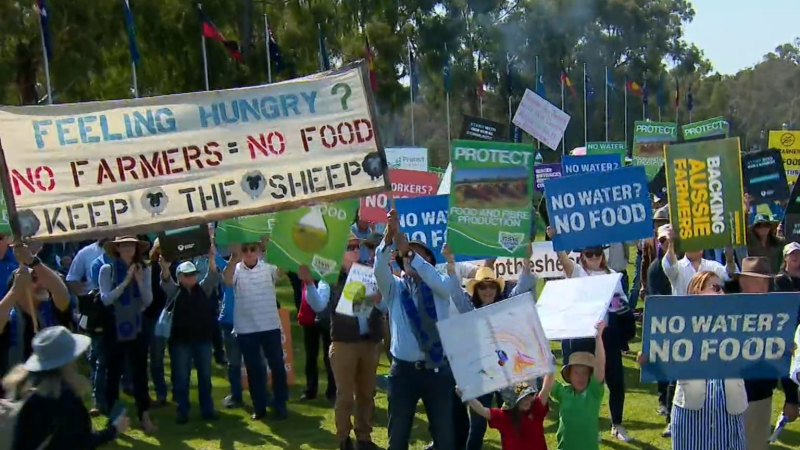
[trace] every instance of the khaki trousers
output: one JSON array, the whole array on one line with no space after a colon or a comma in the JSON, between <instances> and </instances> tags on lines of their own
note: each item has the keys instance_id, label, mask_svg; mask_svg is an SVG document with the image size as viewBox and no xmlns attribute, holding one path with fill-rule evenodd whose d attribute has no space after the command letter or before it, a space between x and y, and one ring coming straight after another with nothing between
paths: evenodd
<instances>
[{"instance_id":1,"label":"khaki trousers","mask_svg":"<svg viewBox=\"0 0 800 450\"><path fill-rule=\"evenodd\" d=\"M337 435L340 442L346 439L354 428L356 441L371 441L371 436L374 420L374 399L376 383L375 379L379 358L379 344L371 341L360 341L358 342L332 342L329 351L329 357L336 384L337 392L334 410ZM355 428L351 421L355 408Z\"/></svg>"},{"instance_id":2,"label":"khaki trousers","mask_svg":"<svg viewBox=\"0 0 800 450\"><path fill-rule=\"evenodd\" d=\"M768 442L771 432L772 402L772 397L748 403L748 407L745 413L745 431L748 450L767 450L769 446Z\"/></svg>"}]
</instances>

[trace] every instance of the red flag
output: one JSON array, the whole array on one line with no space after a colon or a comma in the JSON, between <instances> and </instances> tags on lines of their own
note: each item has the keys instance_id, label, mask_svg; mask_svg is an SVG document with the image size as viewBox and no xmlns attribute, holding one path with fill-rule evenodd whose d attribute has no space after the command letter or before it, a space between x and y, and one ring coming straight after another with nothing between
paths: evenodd
<instances>
[{"instance_id":1,"label":"red flag","mask_svg":"<svg viewBox=\"0 0 800 450\"><path fill-rule=\"evenodd\" d=\"M561 80L562 84L566 86L569 90L571 95L573 98L577 98L578 96L576 91L571 81L568 76L566 71L562 68L561 75Z\"/></svg>"},{"instance_id":2,"label":"red flag","mask_svg":"<svg viewBox=\"0 0 800 450\"><path fill-rule=\"evenodd\" d=\"M375 71L374 58L373 54L372 54L369 42L368 37L365 36L365 55L368 66L370 86L373 93L378 87L378 82Z\"/></svg>"},{"instance_id":3,"label":"red flag","mask_svg":"<svg viewBox=\"0 0 800 450\"><path fill-rule=\"evenodd\" d=\"M237 41L229 40L226 39L200 8L199 10L202 26L202 33L205 37L222 43L226 50L232 58L241 63L245 62L244 61Z\"/></svg>"},{"instance_id":4,"label":"red flag","mask_svg":"<svg viewBox=\"0 0 800 450\"><path fill-rule=\"evenodd\" d=\"M634 81L626 79L626 88L634 94L638 96L642 96L643 95L643 91L640 85Z\"/></svg>"}]
</instances>

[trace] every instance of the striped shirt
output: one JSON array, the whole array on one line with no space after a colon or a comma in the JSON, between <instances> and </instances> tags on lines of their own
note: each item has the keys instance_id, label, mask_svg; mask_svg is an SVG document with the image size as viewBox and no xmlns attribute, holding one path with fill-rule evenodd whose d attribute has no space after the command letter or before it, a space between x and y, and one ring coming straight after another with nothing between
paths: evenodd
<instances>
[{"instance_id":1,"label":"striped shirt","mask_svg":"<svg viewBox=\"0 0 800 450\"><path fill-rule=\"evenodd\" d=\"M253 268L249 268L242 262L238 263L234 271L233 282L235 303L234 312L234 328L237 334L245 334L280 329L280 320L276 301L275 282L277 275L277 267L260 260Z\"/></svg>"},{"instance_id":2,"label":"striped shirt","mask_svg":"<svg viewBox=\"0 0 800 450\"><path fill-rule=\"evenodd\" d=\"M732 415L727 413L724 380L707 380L705 403L700 410L690 410L674 405L671 416L672 450L746 450L746 444L744 422L744 414Z\"/></svg>"}]
</instances>

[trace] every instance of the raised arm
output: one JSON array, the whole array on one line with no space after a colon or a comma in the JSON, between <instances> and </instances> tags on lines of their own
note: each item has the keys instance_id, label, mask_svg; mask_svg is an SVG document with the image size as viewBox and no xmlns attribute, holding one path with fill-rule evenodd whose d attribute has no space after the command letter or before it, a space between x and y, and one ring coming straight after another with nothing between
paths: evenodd
<instances>
[{"instance_id":1,"label":"raised arm","mask_svg":"<svg viewBox=\"0 0 800 450\"><path fill-rule=\"evenodd\" d=\"M471 409L476 413L487 420L489 420L491 415L490 409L484 406L476 399L471 399L468 403Z\"/></svg>"},{"instance_id":2,"label":"raised arm","mask_svg":"<svg viewBox=\"0 0 800 450\"><path fill-rule=\"evenodd\" d=\"M531 272L532 245L532 241L527 247L526 251L525 260L523 263L522 271L520 275L517 283L512 290L510 295L513 296L519 295L527 292L531 292L535 289L536 277Z\"/></svg>"},{"instance_id":3,"label":"raised arm","mask_svg":"<svg viewBox=\"0 0 800 450\"><path fill-rule=\"evenodd\" d=\"M602 321L597 326L596 342L595 349L595 359L593 376L599 383L603 383L605 378L605 372L606 358L602 336L606 326L606 322Z\"/></svg>"},{"instance_id":4,"label":"raised arm","mask_svg":"<svg viewBox=\"0 0 800 450\"><path fill-rule=\"evenodd\" d=\"M382 295L381 304L391 301L393 297L395 286L395 278L390 266L391 262L391 247L397 234L399 227L399 221L396 210L391 210L387 215L388 221L383 240L376 249L375 254L375 259L373 267L378 288Z\"/></svg>"},{"instance_id":5,"label":"raised arm","mask_svg":"<svg viewBox=\"0 0 800 450\"><path fill-rule=\"evenodd\" d=\"M554 373L550 373L544 376L542 388L538 396L539 400L543 405L547 405L549 401L550 394L552 390L555 383L555 377Z\"/></svg>"},{"instance_id":6,"label":"raised arm","mask_svg":"<svg viewBox=\"0 0 800 450\"><path fill-rule=\"evenodd\" d=\"M680 271L677 265L677 259L675 251L674 236L672 233L669 238L665 239L662 245L666 250L661 263L665 274L673 286L677 285L680 275Z\"/></svg>"},{"instance_id":7,"label":"raised arm","mask_svg":"<svg viewBox=\"0 0 800 450\"><path fill-rule=\"evenodd\" d=\"M70 304L69 291L66 285L60 276L41 261L33 267L32 270L38 280L39 285L44 288L51 294L54 304L59 311L66 311ZM26 266L31 266L36 259L27 245L21 244L14 245L13 253L18 262Z\"/></svg>"},{"instance_id":8,"label":"raised arm","mask_svg":"<svg viewBox=\"0 0 800 450\"><path fill-rule=\"evenodd\" d=\"M242 259L241 252L236 251L231 254L230 259L227 264L224 271L223 277L225 285L232 286L234 283L234 275L236 267Z\"/></svg>"},{"instance_id":9,"label":"raised arm","mask_svg":"<svg viewBox=\"0 0 800 450\"><path fill-rule=\"evenodd\" d=\"M564 269L567 278L570 278L572 276L574 269L574 262L569 258L567 253L563 251L558 251L557 254L558 259ZM548 226L546 230L547 236L552 240L555 234L555 232L552 228Z\"/></svg>"},{"instance_id":10,"label":"raised arm","mask_svg":"<svg viewBox=\"0 0 800 450\"><path fill-rule=\"evenodd\" d=\"M323 280L320 281L316 287L313 278L308 267L304 265L299 267L297 274L299 279L303 282L304 287L306 290L306 301L315 313L319 313L323 312L329 303L331 294L330 286Z\"/></svg>"},{"instance_id":11,"label":"raised arm","mask_svg":"<svg viewBox=\"0 0 800 450\"><path fill-rule=\"evenodd\" d=\"M449 277L447 282L450 300L461 314L474 310L474 306L461 286L461 282L455 268L455 263L453 254L448 244L445 244L442 250L442 254L447 262L447 270Z\"/></svg>"},{"instance_id":12,"label":"raised arm","mask_svg":"<svg viewBox=\"0 0 800 450\"><path fill-rule=\"evenodd\" d=\"M30 272L24 268L17 268L14 272L12 285L0 302L0 333L2 333L9 320L11 310L22 297L23 293L31 289L32 280L31 279Z\"/></svg>"}]
</instances>

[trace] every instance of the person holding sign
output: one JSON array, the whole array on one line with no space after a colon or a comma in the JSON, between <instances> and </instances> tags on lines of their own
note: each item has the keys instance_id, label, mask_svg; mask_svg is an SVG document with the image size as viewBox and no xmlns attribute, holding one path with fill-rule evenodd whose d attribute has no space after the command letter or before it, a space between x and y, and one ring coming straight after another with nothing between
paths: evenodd
<instances>
[{"instance_id":1,"label":"person holding sign","mask_svg":"<svg viewBox=\"0 0 800 450\"><path fill-rule=\"evenodd\" d=\"M400 228L397 210L391 209L388 215L388 223L383 241L376 250L374 269L375 278L382 297L378 307L389 312L391 335L391 353L393 357L389 378L388 401L389 424L389 450L407 450L418 400L422 399L426 410L432 436L436 449L455 449L452 415L454 380L444 353L436 322L449 316L450 297L447 282L449 277L440 275L434 267L435 261L432 251L422 243L415 241L409 242ZM403 272L401 277L393 275L390 266L390 247L394 243L398 254L397 262Z\"/></svg>"},{"instance_id":2,"label":"person holding sign","mask_svg":"<svg viewBox=\"0 0 800 450\"><path fill-rule=\"evenodd\" d=\"M742 379L717 380L677 380L673 404L671 428L672 442L672 450L744 450L748 449L745 435L744 414L748 408L745 384ZM700 271L690 279L686 292L690 295L725 295L721 279L714 271ZM640 365L647 364L648 357L640 352L638 359Z\"/></svg>"},{"instance_id":3,"label":"person holding sign","mask_svg":"<svg viewBox=\"0 0 800 450\"><path fill-rule=\"evenodd\" d=\"M729 281L730 275L736 273L737 269L732 246L728 245L725 248L726 267L716 261L704 259L702 250L687 251L681 260L677 260L675 245L675 230L669 225L669 234L662 244L666 251L662 260L662 267L671 284L673 295L686 295L689 283L696 274L703 272L713 272L721 281Z\"/></svg>"},{"instance_id":4,"label":"person holding sign","mask_svg":"<svg viewBox=\"0 0 800 450\"><path fill-rule=\"evenodd\" d=\"M625 395L624 373L622 361L622 352L626 344L635 334L635 321L632 310L628 306L627 297L621 285L618 281L613 297L609 299L608 318L608 326L603 337L604 347L607 360L604 366L605 371L604 376L609 389L609 408L611 415L612 426L611 433L615 439L625 442L631 441L625 428L622 424L623 418ZM603 247L585 248L581 253L579 260L579 264L575 264L564 251L556 252L568 278L577 278L617 273L608 267ZM593 339L575 339L562 342L562 352L566 360L573 351L592 351ZM547 227L547 233L551 238L555 233L552 227Z\"/></svg>"}]
</instances>

